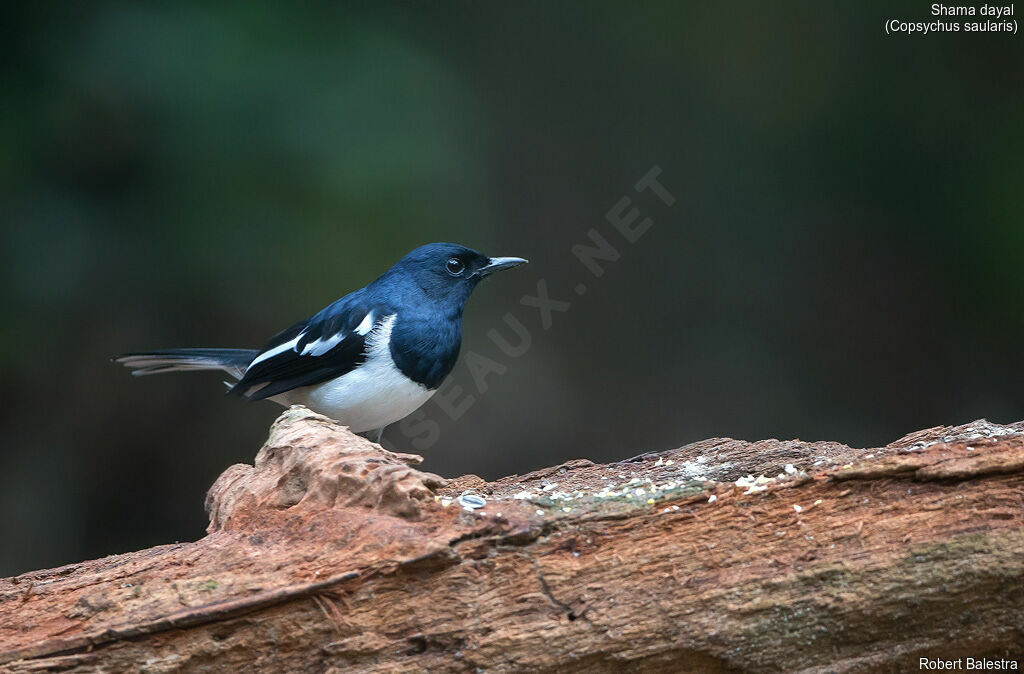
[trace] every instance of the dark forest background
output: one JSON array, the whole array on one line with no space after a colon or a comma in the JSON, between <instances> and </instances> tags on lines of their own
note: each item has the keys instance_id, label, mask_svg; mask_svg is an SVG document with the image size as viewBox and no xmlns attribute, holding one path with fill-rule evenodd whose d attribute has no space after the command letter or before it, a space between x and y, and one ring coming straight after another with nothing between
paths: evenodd
<instances>
[{"instance_id":1,"label":"dark forest background","mask_svg":"<svg viewBox=\"0 0 1024 674\"><path fill-rule=\"evenodd\" d=\"M713 2L644 4L620 3L138 3L11 3L2 24L0 151L0 336L0 576L203 535L205 490L228 464L251 461L279 407L225 398L216 374L134 379L107 360L119 352L173 346L260 346L271 334L369 281L408 250L429 240L457 241L494 255L528 256L531 265L496 277L478 290L466 311L464 347L503 365L481 396L462 361L453 382L477 400L456 422L433 402L423 409L441 432L434 446L422 450L393 426L387 444L426 455L428 471L496 477L583 456L603 462L710 437L830 439L861 446L880 445L914 429L987 417L1000 423L1023 418L1021 335L1024 324L1024 54L1020 37L1002 34L885 36L887 17L927 19L928 3ZM616 245L622 256L595 279L571 252L594 229ZM635 244L626 244L604 216L625 195L655 223ZM509 359L486 337L508 311L531 330L528 353ZM519 302L544 279L551 296L572 302L544 331L538 311ZM632 185L654 165L677 201L670 207Z\"/></svg>"}]
</instances>

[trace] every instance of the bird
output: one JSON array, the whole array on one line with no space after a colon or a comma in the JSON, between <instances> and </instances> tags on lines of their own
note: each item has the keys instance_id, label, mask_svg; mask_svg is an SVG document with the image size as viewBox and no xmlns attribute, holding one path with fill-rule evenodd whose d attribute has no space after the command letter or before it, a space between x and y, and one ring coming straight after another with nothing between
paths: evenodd
<instances>
[{"instance_id":1,"label":"bird","mask_svg":"<svg viewBox=\"0 0 1024 674\"><path fill-rule=\"evenodd\" d=\"M490 257L455 243L431 243L415 248L368 285L342 297L312 316L274 335L262 349L186 348L129 353L111 359L129 368L136 377L182 371L221 371L230 375L228 394L252 401L268 399L286 406L299 404L349 427L351 431L379 443L385 427L409 415L429 400L455 366L461 345L463 312L467 301L479 282L493 273L528 262L521 257Z\"/></svg>"}]
</instances>

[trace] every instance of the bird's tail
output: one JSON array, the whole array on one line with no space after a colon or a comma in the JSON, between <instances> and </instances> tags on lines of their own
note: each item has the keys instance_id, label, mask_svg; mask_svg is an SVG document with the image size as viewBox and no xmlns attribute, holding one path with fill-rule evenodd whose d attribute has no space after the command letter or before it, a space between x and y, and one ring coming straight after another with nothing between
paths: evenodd
<instances>
[{"instance_id":1,"label":"bird's tail","mask_svg":"<svg viewBox=\"0 0 1024 674\"><path fill-rule=\"evenodd\" d=\"M131 369L134 376L139 376L169 372L218 370L227 372L236 379L240 379L248 366L259 353L257 350L233 349L195 348L193 349L172 349L147 352L126 354L113 358L113 362L119 363Z\"/></svg>"}]
</instances>

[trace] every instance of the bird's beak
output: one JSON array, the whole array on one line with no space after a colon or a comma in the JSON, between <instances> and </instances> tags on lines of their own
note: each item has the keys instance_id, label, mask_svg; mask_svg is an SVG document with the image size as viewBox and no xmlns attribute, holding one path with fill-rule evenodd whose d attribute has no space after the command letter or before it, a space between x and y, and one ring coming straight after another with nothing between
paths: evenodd
<instances>
[{"instance_id":1,"label":"bird's beak","mask_svg":"<svg viewBox=\"0 0 1024 674\"><path fill-rule=\"evenodd\" d=\"M506 269L529 262L525 259L517 257L495 257L489 259L488 264L480 268L477 273L480 276L486 276L494 272Z\"/></svg>"}]
</instances>

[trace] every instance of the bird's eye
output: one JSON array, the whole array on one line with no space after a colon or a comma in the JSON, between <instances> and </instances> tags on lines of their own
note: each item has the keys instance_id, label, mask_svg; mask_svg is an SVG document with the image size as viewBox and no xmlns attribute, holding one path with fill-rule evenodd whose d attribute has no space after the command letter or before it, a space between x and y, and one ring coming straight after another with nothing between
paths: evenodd
<instances>
[{"instance_id":1,"label":"bird's eye","mask_svg":"<svg viewBox=\"0 0 1024 674\"><path fill-rule=\"evenodd\" d=\"M446 263L446 271L453 276L459 276L465 271L465 264L457 258L450 258Z\"/></svg>"}]
</instances>

